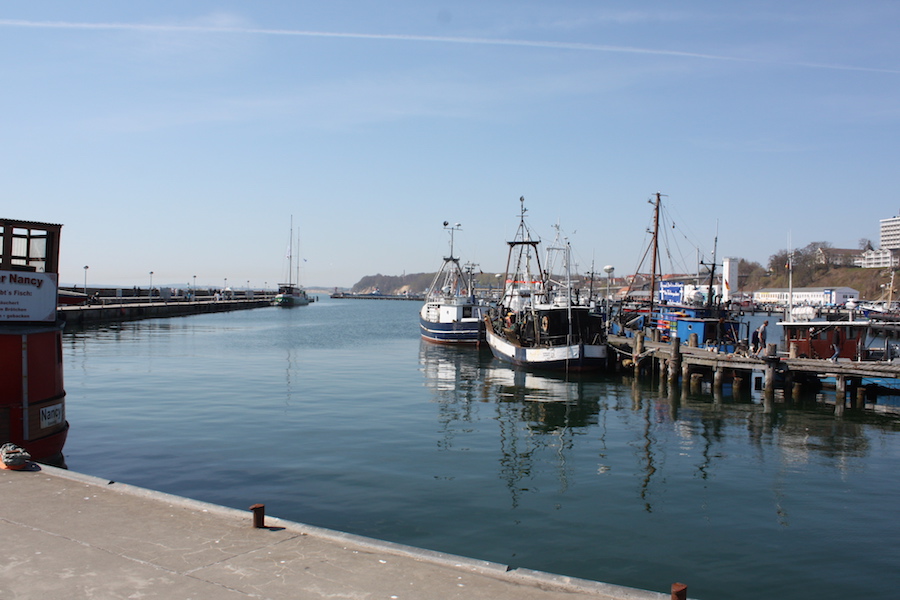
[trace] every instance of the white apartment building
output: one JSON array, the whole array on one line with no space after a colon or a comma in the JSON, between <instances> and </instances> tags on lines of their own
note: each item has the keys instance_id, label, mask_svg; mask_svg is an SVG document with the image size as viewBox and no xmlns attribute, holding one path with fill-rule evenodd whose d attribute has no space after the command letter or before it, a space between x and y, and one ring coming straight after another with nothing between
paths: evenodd
<instances>
[{"instance_id":1,"label":"white apartment building","mask_svg":"<svg viewBox=\"0 0 900 600\"><path fill-rule=\"evenodd\" d=\"M880 249L885 250L900 250L900 215L894 217L880 220Z\"/></svg>"},{"instance_id":2,"label":"white apartment building","mask_svg":"<svg viewBox=\"0 0 900 600\"><path fill-rule=\"evenodd\" d=\"M825 288L820 286L815 288L795 288L791 290L787 288L768 288L759 290L753 293L753 303L758 304L771 304L785 306L791 303L795 306L819 306L842 305L850 300L859 301L859 291L846 287Z\"/></svg>"},{"instance_id":3,"label":"white apartment building","mask_svg":"<svg viewBox=\"0 0 900 600\"><path fill-rule=\"evenodd\" d=\"M852 260L854 265L864 268L895 268L900 266L900 251L896 251L888 249L882 249L878 250L866 250Z\"/></svg>"}]
</instances>

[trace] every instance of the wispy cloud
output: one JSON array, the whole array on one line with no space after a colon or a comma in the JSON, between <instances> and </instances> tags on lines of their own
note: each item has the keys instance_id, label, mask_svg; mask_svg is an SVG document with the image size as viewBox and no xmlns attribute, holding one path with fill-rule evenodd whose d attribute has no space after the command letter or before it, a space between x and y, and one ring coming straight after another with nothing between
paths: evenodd
<instances>
[{"instance_id":1,"label":"wispy cloud","mask_svg":"<svg viewBox=\"0 0 900 600\"><path fill-rule=\"evenodd\" d=\"M900 74L900 69L795 61L780 61L755 58L672 50L586 43L539 40L505 39L478 37L467 37L339 32L263 28L239 26L148 24L122 23L95 23L60 21L39 21L0 19L0 27L84 30L102 30L168 33L197 33L309 37L366 40L434 43L538 48L573 51L638 54L708 60L771 64L801 68L896 74Z\"/></svg>"}]
</instances>

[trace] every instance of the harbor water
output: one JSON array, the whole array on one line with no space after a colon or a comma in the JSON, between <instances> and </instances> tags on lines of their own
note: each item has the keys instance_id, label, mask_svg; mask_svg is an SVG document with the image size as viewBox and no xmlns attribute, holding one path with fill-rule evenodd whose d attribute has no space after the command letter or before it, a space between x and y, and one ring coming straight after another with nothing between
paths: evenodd
<instances>
[{"instance_id":1,"label":"harbor water","mask_svg":"<svg viewBox=\"0 0 900 600\"><path fill-rule=\"evenodd\" d=\"M847 411L840 417L814 399L800 405L777 404L768 412L754 390L735 398L728 387L718 396L707 390L693 396L652 379L634 381L629 375L539 375L515 371L492 358L487 350L429 345L418 338L418 302L324 299L306 307L262 309L123 323L100 328L66 331L63 340L69 434L64 457L73 471L242 509L263 502L269 515L400 543L522 567L664 592L676 581L688 583L690 596L702 599L755 599L896 598L900 587L900 417Z\"/></svg>"}]
</instances>

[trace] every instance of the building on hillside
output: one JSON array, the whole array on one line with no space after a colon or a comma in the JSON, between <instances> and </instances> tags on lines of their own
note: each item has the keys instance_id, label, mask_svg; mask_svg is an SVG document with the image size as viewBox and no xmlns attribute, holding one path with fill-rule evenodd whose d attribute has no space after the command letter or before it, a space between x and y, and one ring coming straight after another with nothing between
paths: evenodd
<instances>
[{"instance_id":1,"label":"building on hillside","mask_svg":"<svg viewBox=\"0 0 900 600\"><path fill-rule=\"evenodd\" d=\"M894 217L880 220L880 249L895 250L900 250L900 215Z\"/></svg>"},{"instance_id":2,"label":"building on hillside","mask_svg":"<svg viewBox=\"0 0 900 600\"><path fill-rule=\"evenodd\" d=\"M864 268L897 268L900 264L900 250L892 250L883 248L878 250L867 250L861 253L856 259L854 265Z\"/></svg>"},{"instance_id":3,"label":"building on hillside","mask_svg":"<svg viewBox=\"0 0 900 600\"><path fill-rule=\"evenodd\" d=\"M846 287L811 287L809 288L794 288L792 292L789 288L764 288L753 293L753 303L758 304L767 304L785 306L791 303L795 306L829 306L842 305L851 300L859 301L859 291Z\"/></svg>"},{"instance_id":4,"label":"building on hillside","mask_svg":"<svg viewBox=\"0 0 900 600\"><path fill-rule=\"evenodd\" d=\"M821 264L833 266L854 266L858 258L863 252L858 249L817 248L815 259L817 264Z\"/></svg>"}]
</instances>

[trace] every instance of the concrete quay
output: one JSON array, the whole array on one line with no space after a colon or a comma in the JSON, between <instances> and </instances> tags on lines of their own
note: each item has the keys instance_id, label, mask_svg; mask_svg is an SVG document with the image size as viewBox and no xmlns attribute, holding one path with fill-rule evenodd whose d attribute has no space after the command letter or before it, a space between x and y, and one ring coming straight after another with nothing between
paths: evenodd
<instances>
[{"instance_id":1,"label":"concrete quay","mask_svg":"<svg viewBox=\"0 0 900 600\"><path fill-rule=\"evenodd\" d=\"M276 600L340 598L366 600L448 599L535 600L662 600L676 596L533 571L415 548L320 528L262 515L205 503L33 463L27 471L0 470L0 538L4 541L0 566L0 599L72 600L118 598L216 600L255 598Z\"/></svg>"}]
</instances>

